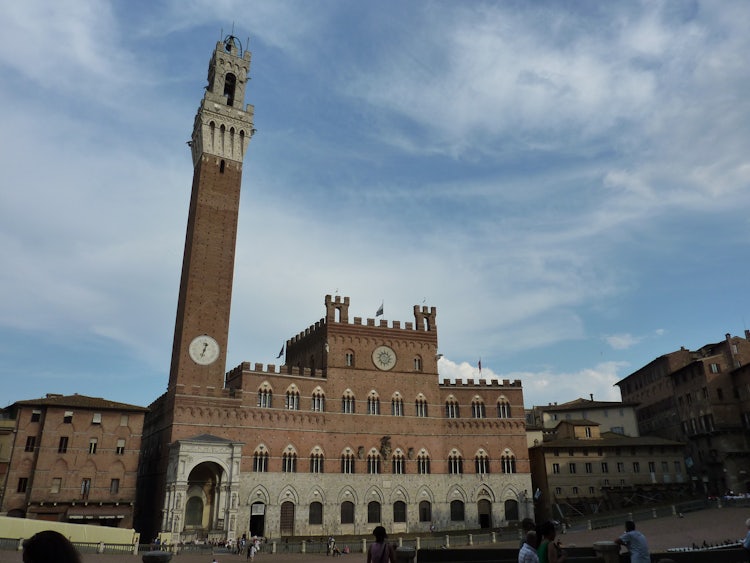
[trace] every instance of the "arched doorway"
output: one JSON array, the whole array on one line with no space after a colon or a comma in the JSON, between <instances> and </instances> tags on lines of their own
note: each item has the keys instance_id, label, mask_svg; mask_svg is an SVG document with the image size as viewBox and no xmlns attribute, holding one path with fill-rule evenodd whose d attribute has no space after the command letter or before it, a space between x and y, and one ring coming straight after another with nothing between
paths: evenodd
<instances>
[{"instance_id":1,"label":"arched doorway","mask_svg":"<svg viewBox=\"0 0 750 563\"><path fill-rule=\"evenodd\" d=\"M488 529L492 527L492 506L490 501L486 499L482 499L477 502L478 512L479 525L481 529Z\"/></svg>"},{"instance_id":2,"label":"arched doorway","mask_svg":"<svg viewBox=\"0 0 750 563\"><path fill-rule=\"evenodd\" d=\"M505 521L515 521L519 520L519 506L518 501L511 499L505 501L504 505L505 511Z\"/></svg>"},{"instance_id":3,"label":"arched doorway","mask_svg":"<svg viewBox=\"0 0 750 563\"><path fill-rule=\"evenodd\" d=\"M226 499L219 499L223 472L220 466L212 462L199 463L189 474L187 486L185 505L183 539L191 539L202 540L208 538L213 531L223 530L225 525L223 515L220 510L220 505L226 504Z\"/></svg>"},{"instance_id":4,"label":"arched doorway","mask_svg":"<svg viewBox=\"0 0 750 563\"><path fill-rule=\"evenodd\" d=\"M201 527L203 520L203 509L204 507L202 499L197 496L190 497L186 503L185 516L185 523L186 527Z\"/></svg>"},{"instance_id":5,"label":"arched doorway","mask_svg":"<svg viewBox=\"0 0 750 563\"><path fill-rule=\"evenodd\" d=\"M286 501L281 504L280 519L280 536L290 536L294 535L294 529L295 507L294 503L290 501Z\"/></svg>"},{"instance_id":6,"label":"arched doorway","mask_svg":"<svg viewBox=\"0 0 750 563\"><path fill-rule=\"evenodd\" d=\"M251 508L249 531L251 536L255 535L261 537L265 536L265 504L261 502L256 502L251 505Z\"/></svg>"}]
</instances>

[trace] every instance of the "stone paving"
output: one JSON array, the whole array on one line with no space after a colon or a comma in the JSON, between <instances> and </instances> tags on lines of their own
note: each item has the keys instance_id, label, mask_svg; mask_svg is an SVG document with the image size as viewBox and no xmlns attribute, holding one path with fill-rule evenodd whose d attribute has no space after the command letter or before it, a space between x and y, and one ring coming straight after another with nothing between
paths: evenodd
<instances>
[{"instance_id":1,"label":"stone paving","mask_svg":"<svg viewBox=\"0 0 750 563\"><path fill-rule=\"evenodd\" d=\"M709 545L742 538L746 535L745 521L750 515L750 509L733 507L698 511L686 514L681 518L675 516L664 518L638 521L635 526L646 535L652 551L663 551L672 547L689 547L694 543L701 546L705 540ZM597 541L614 539L623 531L622 526L589 531L571 531L560 537L563 545L588 546ZM255 563L291 563L304 561L308 563L333 563L332 559L322 554L279 554L261 553L255 557ZM141 557L130 555L103 555L85 554L82 563L140 563ZM211 555L181 554L173 558L174 563L212 563ZM0 563L22 563L21 552L0 551ZM225 554L216 554L217 563L245 563L245 556ZM352 561L365 561L365 556L361 552L342 556L341 562ZM519 543L515 541L504 544L495 544L499 547L515 547Z\"/></svg>"}]
</instances>

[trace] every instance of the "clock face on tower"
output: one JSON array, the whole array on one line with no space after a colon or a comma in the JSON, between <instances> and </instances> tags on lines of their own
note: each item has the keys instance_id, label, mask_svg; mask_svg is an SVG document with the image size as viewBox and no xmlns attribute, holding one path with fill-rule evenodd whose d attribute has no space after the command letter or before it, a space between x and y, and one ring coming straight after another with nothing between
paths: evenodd
<instances>
[{"instance_id":1,"label":"clock face on tower","mask_svg":"<svg viewBox=\"0 0 750 563\"><path fill-rule=\"evenodd\" d=\"M396 360L396 354L389 346L379 346L373 351L372 356L373 362L378 369L386 371L391 369L395 366Z\"/></svg>"},{"instance_id":2,"label":"clock face on tower","mask_svg":"<svg viewBox=\"0 0 750 563\"><path fill-rule=\"evenodd\" d=\"M200 335L192 340L189 346L189 354L191 358L196 364L203 365L208 365L212 363L218 358L220 350L219 346L216 340L210 336L206 335Z\"/></svg>"}]
</instances>

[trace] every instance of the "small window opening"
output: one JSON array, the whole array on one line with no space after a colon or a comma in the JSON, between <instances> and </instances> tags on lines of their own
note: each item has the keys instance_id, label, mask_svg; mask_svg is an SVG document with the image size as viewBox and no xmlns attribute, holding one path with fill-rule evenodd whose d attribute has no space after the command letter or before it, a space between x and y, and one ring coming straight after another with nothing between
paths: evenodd
<instances>
[{"instance_id":1,"label":"small window opening","mask_svg":"<svg viewBox=\"0 0 750 563\"><path fill-rule=\"evenodd\" d=\"M227 101L227 106L233 106L234 99L235 95L236 82L236 78L234 74L228 73L225 78L224 95Z\"/></svg>"}]
</instances>

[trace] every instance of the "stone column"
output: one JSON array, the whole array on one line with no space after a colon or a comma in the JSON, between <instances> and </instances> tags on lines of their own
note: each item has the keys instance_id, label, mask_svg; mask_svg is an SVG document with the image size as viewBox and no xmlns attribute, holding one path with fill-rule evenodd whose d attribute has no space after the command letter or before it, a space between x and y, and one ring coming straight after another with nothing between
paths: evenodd
<instances>
[{"instance_id":1,"label":"stone column","mask_svg":"<svg viewBox=\"0 0 750 563\"><path fill-rule=\"evenodd\" d=\"M604 563L619 563L619 558L620 546L612 541L598 541L593 544L594 551L599 558L603 559Z\"/></svg>"}]
</instances>

